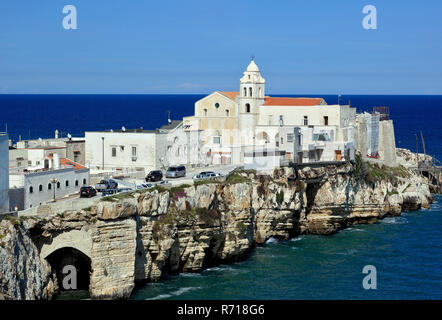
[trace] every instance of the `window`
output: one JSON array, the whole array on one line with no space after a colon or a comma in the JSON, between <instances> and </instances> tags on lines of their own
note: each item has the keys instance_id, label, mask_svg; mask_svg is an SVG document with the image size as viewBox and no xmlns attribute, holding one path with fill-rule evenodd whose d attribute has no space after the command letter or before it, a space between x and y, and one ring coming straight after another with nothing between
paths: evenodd
<instances>
[{"instance_id":1,"label":"window","mask_svg":"<svg viewBox=\"0 0 442 320\"><path fill-rule=\"evenodd\" d=\"M116 148L114 147L112 147L112 157L116 157Z\"/></svg>"},{"instance_id":2,"label":"window","mask_svg":"<svg viewBox=\"0 0 442 320\"><path fill-rule=\"evenodd\" d=\"M43 192L43 187L40 183L39 188L40 193L42 190Z\"/></svg>"},{"instance_id":3,"label":"window","mask_svg":"<svg viewBox=\"0 0 442 320\"><path fill-rule=\"evenodd\" d=\"M284 141L282 136L281 139L281 144L284 144Z\"/></svg>"},{"instance_id":4,"label":"window","mask_svg":"<svg viewBox=\"0 0 442 320\"><path fill-rule=\"evenodd\" d=\"M77 180L75 180L75 186L78 187L79 185L79 181Z\"/></svg>"},{"instance_id":5,"label":"window","mask_svg":"<svg viewBox=\"0 0 442 320\"><path fill-rule=\"evenodd\" d=\"M244 95L246 98L247 94L247 89L248 88L244 87Z\"/></svg>"},{"instance_id":6,"label":"window","mask_svg":"<svg viewBox=\"0 0 442 320\"><path fill-rule=\"evenodd\" d=\"M280 126L283 126L284 125L283 116L284 115L280 115Z\"/></svg>"},{"instance_id":7,"label":"window","mask_svg":"<svg viewBox=\"0 0 442 320\"><path fill-rule=\"evenodd\" d=\"M20 167L21 166L21 162L17 162L17 166Z\"/></svg>"},{"instance_id":8,"label":"window","mask_svg":"<svg viewBox=\"0 0 442 320\"><path fill-rule=\"evenodd\" d=\"M48 183L48 190L51 190L52 188L52 184L50 183Z\"/></svg>"},{"instance_id":9,"label":"window","mask_svg":"<svg viewBox=\"0 0 442 320\"><path fill-rule=\"evenodd\" d=\"M262 90L260 86L259 91L259 97L262 97Z\"/></svg>"},{"instance_id":10,"label":"window","mask_svg":"<svg viewBox=\"0 0 442 320\"><path fill-rule=\"evenodd\" d=\"M60 182L57 182L57 189L61 188L60 187Z\"/></svg>"},{"instance_id":11,"label":"window","mask_svg":"<svg viewBox=\"0 0 442 320\"><path fill-rule=\"evenodd\" d=\"M288 133L287 136L287 141L288 143L293 142L294 136L294 134L292 133Z\"/></svg>"},{"instance_id":12,"label":"window","mask_svg":"<svg viewBox=\"0 0 442 320\"><path fill-rule=\"evenodd\" d=\"M245 106L246 110L246 113L250 113L250 105L248 102Z\"/></svg>"},{"instance_id":13,"label":"window","mask_svg":"<svg viewBox=\"0 0 442 320\"><path fill-rule=\"evenodd\" d=\"M252 96L252 87L250 87L249 90L249 96L253 97Z\"/></svg>"},{"instance_id":14,"label":"window","mask_svg":"<svg viewBox=\"0 0 442 320\"><path fill-rule=\"evenodd\" d=\"M304 116L304 126L308 126L308 116Z\"/></svg>"},{"instance_id":15,"label":"window","mask_svg":"<svg viewBox=\"0 0 442 320\"><path fill-rule=\"evenodd\" d=\"M86 179L84 177L83 181L83 185L86 185Z\"/></svg>"},{"instance_id":16,"label":"window","mask_svg":"<svg viewBox=\"0 0 442 320\"><path fill-rule=\"evenodd\" d=\"M328 116L324 116L324 125L327 126L328 126L328 122L329 124L328 120Z\"/></svg>"},{"instance_id":17,"label":"window","mask_svg":"<svg viewBox=\"0 0 442 320\"><path fill-rule=\"evenodd\" d=\"M220 106L220 104L219 103L215 103L215 107L217 110Z\"/></svg>"},{"instance_id":18,"label":"window","mask_svg":"<svg viewBox=\"0 0 442 320\"><path fill-rule=\"evenodd\" d=\"M227 108L226 112L226 116L229 117L229 110Z\"/></svg>"},{"instance_id":19,"label":"window","mask_svg":"<svg viewBox=\"0 0 442 320\"><path fill-rule=\"evenodd\" d=\"M36 161L36 165L40 165L40 161Z\"/></svg>"},{"instance_id":20,"label":"window","mask_svg":"<svg viewBox=\"0 0 442 320\"><path fill-rule=\"evenodd\" d=\"M29 188L29 193L33 193L33 188L31 185Z\"/></svg>"},{"instance_id":21,"label":"window","mask_svg":"<svg viewBox=\"0 0 442 320\"><path fill-rule=\"evenodd\" d=\"M218 131L216 131L214 136L213 139L213 144L220 144L220 132Z\"/></svg>"},{"instance_id":22,"label":"window","mask_svg":"<svg viewBox=\"0 0 442 320\"><path fill-rule=\"evenodd\" d=\"M207 116L207 109L204 109L204 116L208 117Z\"/></svg>"},{"instance_id":23,"label":"window","mask_svg":"<svg viewBox=\"0 0 442 320\"><path fill-rule=\"evenodd\" d=\"M135 157L137 156L137 148L136 147L132 147L132 156Z\"/></svg>"},{"instance_id":24,"label":"window","mask_svg":"<svg viewBox=\"0 0 442 320\"><path fill-rule=\"evenodd\" d=\"M65 182L65 186L68 187L69 187L69 182L67 179Z\"/></svg>"}]
</instances>

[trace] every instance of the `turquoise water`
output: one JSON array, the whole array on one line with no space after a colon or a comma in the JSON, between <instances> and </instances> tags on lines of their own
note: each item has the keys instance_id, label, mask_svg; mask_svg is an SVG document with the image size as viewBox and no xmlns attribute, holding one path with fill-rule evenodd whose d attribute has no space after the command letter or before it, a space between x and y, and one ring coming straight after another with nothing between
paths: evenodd
<instances>
[{"instance_id":1,"label":"turquoise water","mask_svg":"<svg viewBox=\"0 0 442 320\"><path fill-rule=\"evenodd\" d=\"M442 242L441 238L442 222L442 196L436 196L436 200L430 209L404 213L399 217L389 217L373 225L357 225L330 236L319 236L315 235L301 236L288 241L278 242L272 239L263 246L255 249L246 261L211 268L196 274L182 274L169 277L161 282L147 284L135 291L132 299L442 299ZM365 265L374 265L377 270L377 290L363 290L362 282L365 275L361 271Z\"/></svg>"}]
</instances>

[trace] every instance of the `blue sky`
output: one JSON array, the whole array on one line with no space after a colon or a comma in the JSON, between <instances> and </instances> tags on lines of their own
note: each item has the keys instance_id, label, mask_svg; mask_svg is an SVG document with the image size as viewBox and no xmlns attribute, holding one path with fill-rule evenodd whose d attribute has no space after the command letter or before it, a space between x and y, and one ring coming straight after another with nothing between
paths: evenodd
<instances>
[{"instance_id":1,"label":"blue sky","mask_svg":"<svg viewBox=\"0 0 442 320\"><path fill-rule=\"evenodd\" d=\"M238 91L240 77L253 54L267 82L267 94L442 94L442 1L356 0L265 1L251 0L198 1L86 0L15 0L0 2L0 93L206 93L215 90ZM366 30L362 28L362 8L368 4L376 5L378 30ZM64 30L62 8L69 3L77 7L78 30Z\"/></svg>"}]
</instances>

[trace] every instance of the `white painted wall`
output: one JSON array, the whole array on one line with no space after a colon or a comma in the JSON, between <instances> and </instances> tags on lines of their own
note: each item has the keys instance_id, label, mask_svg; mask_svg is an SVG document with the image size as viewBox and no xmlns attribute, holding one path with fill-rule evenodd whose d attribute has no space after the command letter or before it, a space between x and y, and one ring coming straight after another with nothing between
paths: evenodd
<instances>
[{"instance_id":1,"label":"white painted wall","mask_svg":"<svg viewBox=\"0 0 442 320\"><path fill-rule=\"evenodd\" d=\"M0 136L0 212L4 212L9 211L9 199L8 195L9 185L9 148L8 135L2 133Z\"/></svg>"},{"instance_id":2,"label":"white painted wall","mask_svg":"<svg viewBox=\"0 0 442 320\"><path fill-rule=\"evenodd\" d=\"M71 167L66 169L53 170L24 174L24 209L35 207L50 201L53 197L54 191L54 187L53 183L50 190L48 186L51 178L58 178L60 185L60 187L55 186L55 195L57 200L68 195L78 193L82 185L88 185L90 180L89 175L89 169L75 170ZM66 185L66 181L68 181L68 185ZM75 185L77 181L79 185ZM41 185L42 190L39 189Z\"/></svg>"},{"instance_id":3,"label":"white painted wall","mask_svg":"<svg viewBox=\"0 0 442 320\"><path fill-rule=\"evenodd\" d=\"M118 168L129 169L143 168L147 171L156 170L156 132L86 132L85 135L86 144L85 148L86 156L86 166L92 169L102 169L102 151L103 146L102 137L104 137L104 168L114 170ZM132 157L132 147L136 147L136 157ZM112 154L112 148L115 148L115 155Z\"/></svg>"}]
</instances>

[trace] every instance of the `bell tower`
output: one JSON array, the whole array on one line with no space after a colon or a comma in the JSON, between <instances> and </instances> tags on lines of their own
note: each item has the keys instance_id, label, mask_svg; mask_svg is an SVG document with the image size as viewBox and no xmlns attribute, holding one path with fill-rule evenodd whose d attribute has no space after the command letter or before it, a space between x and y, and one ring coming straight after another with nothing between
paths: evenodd
<instances>
[{"instance_id":1,"label":"bell tower","mask_svg":"<svg viewBox=\"0 0 442 320\"><path fill-rule=\"evenodd\" d=\"M240 121L239 126L241 130L254 130L258 119L259 111L259 107L264 104L265 96L265 80L261 75L260 71L253 58L252 59L246 70L243 74L243 76L240 80L239 109Z\"/></svg>"}]
</instances>

